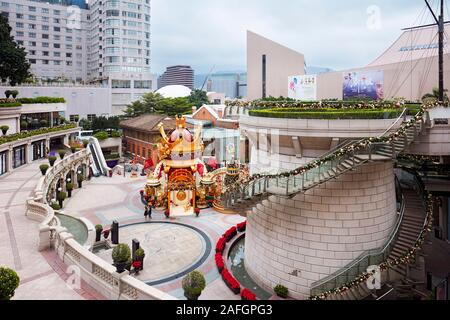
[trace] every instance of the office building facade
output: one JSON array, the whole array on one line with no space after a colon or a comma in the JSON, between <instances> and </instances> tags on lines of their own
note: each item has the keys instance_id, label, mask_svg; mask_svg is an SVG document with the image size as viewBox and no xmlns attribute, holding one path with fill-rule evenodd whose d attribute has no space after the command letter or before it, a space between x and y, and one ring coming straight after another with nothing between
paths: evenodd
<instances>
[{"instance_id":1,"label":"office building facade","mask_svg":"<svg viewBox=\"0 0 450 320\"><path fill-rule=\"evenodd\" d=\"M158 82L158 89L166 86L173 85L182 85L187 87L193 90L194 88L194 70L190 66L182 65L173 66L167 67L165 72L159 77Z\"/></svg>"},{"instance_id":2,"label":"office building facade","mask_svg":"<svg viewBox=\"0 0 450 320\"><path fill-rule=\"evenodd\" d=\"M247 95L247 74L244 72L222 72L218 73L215 73L209 76L207 83L207 92L213 92L224 93L226 97L231 99L240 98L245 98Z\"/></svg>"}]
</instances>

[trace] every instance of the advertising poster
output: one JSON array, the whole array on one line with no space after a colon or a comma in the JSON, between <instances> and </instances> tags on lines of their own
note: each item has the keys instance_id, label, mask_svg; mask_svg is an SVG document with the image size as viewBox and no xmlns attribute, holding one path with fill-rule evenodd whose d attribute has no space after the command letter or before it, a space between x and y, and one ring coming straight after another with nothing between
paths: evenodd
<instances>
[{"instance_id":1,"label":"advertising poster","mask_svg":"<svg viewBox=\"0 0 450 320\"><path fill-rule=\"evenodd\" d=\"M380 100L384 98L383 85L384 80L384 76L383 71L369 71L365 72L347 72L343 74L343 99L345 100L355 98L370 98L374 100Z\"/></svg>"},{"instance_id":2,"label":"advertising poster","mask_svg":"<svg viewBox=\"0 0 450 320\"><path fill-rule=\"evenodd\" d=\"M302 75L298 76L292 76L288 78L288 97L293 99L305 101L312 101L317 100L317 79L316 75Z\"/></svg>"}]
</instances>

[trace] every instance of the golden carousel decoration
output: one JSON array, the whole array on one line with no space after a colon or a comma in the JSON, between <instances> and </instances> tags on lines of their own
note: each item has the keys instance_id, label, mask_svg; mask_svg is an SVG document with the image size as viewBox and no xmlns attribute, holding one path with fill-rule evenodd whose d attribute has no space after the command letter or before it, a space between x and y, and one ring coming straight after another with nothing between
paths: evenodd
<instances>
[{"instance_id":1,"label":"golden carousel decoration","mask_svg":"<svg viewBox=\"0 0 450 320\"><path fill-rule=\"evenodd\" d=\"M215 191L214 186L214 182L208 173L205 164L201 161L204 148L200 129L193 134L190 130L186 128L186 118L177 116L176 119L176 128L167 136L162 123L158 124L162 141L158 146L160 161L156 166L154 171L148 174L145 190L145 199L149 205L154 206L159 209L163 209L167 217L173 217L198 215L201 208L205 208L209 205L207 199L214 196Z\"/></svg>"}]
</instances>

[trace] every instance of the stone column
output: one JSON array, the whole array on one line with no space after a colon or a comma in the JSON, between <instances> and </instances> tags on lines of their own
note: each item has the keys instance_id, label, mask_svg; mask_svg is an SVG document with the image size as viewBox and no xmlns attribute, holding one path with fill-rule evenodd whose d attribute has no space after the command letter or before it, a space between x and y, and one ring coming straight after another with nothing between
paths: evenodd
<instances>
[{"instance_id":1,"label":"stone column","mask_svg":"<svg viewBox=\"0 0 450 320\"><path fill-rule=\"evenodd\" d=\"M33 147L31 142L28 142L26 146L26 160L27 164L31 164L33 160Z\"/></svg>"},{"instance_id":2,"label":"stone column","mask_svg":"<svg viewBox=\"0 0 450 320\"><path fill-rule=\"evenodd\" d=\"M7 156L7 171L10 172L13 170L13 147L11 146L10 145L9 150Z\"/></svg>"}]
</instances>

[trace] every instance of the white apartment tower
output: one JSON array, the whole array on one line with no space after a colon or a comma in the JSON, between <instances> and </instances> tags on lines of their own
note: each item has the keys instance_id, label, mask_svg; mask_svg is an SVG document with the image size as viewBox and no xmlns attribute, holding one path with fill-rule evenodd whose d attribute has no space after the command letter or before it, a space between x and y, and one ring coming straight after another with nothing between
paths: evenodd
<instances>
[{"instance_id":1,"label":"white apartment tower","mask_svg":"<svg viewBox=\"0 0 450 320\"><path fill-rule=\"evenodd\" d=\"M90 0L88 5L84 0L0 0L0 12L8 18L15 40L26 49L31 66L31 71L36 77L43 80L63 77L78 82L102 84L111 88L112 114L121 114L127 104L138 99L145 93L155 89L156 83L150 69L150 0Z\"/></svg>"},{"instance_id":2,"label":"white apartment tower","mask_svg":"<svg viewBox=\"0 0 450 320\"><path fill-rule=\"evenodd\" d=\"M31 64L31 72L40 79L51 79L62 77L78 82L87 80L87 48L88 10L81 9L77 6L64 5L57 3L50 3L42 1L12 0L2 0L0 4L1 14L7 17L12 30L12 34L17 42L26 49L28 58ZM64 3L71 3L69 0Z\"/></svg>"}]
</instances>

